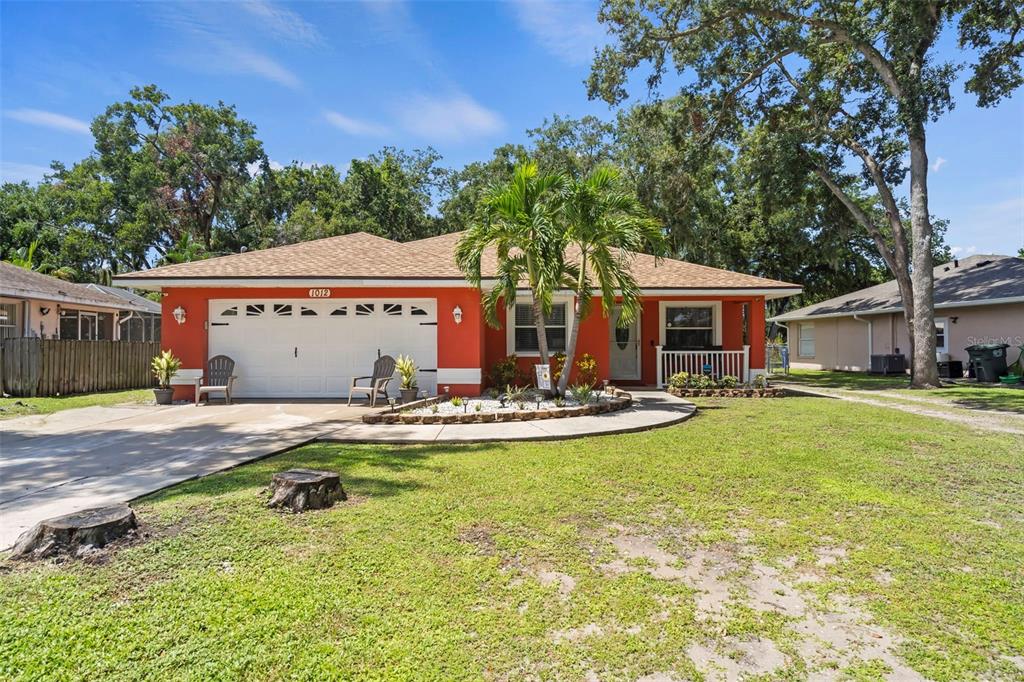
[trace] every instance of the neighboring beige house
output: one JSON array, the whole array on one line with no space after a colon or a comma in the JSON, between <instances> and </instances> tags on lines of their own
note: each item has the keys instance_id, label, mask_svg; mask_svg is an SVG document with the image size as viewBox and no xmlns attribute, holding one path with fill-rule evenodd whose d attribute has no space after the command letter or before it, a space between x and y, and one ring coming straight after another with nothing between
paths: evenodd
<instances>
[{"instance_id":1,"label":"neighboring beige house","mask_svg":"<svg viewBox=\"0 0 1024 682\"><path fill-rule=\"evenodd\" d=\"M72 283L0 261L0 339L24 337L100 340L158 341L160 337L161 305L126 290L98 285Z\"/></svg>"},{"instance_id":2,"label":"neighboring beige house","mask_svg":"<svg viewBox=\"0 0 1024 682\"><path fill-rule=\"evenodd\" d=\"M897 283L893 280L774 317L769 320L787 329L790 363L792 368L868 371L872 355L909 355L909 345ZM977 255L938 266L935 270L935 317L938 360L962 361L966 369L968 357L965 347L979 343L1006 343L1016 347L1024 343L1024 259L999 255ZM1015 353L1009 352L1011 360L1016 358Z\"/></svg>"}]
</instances>

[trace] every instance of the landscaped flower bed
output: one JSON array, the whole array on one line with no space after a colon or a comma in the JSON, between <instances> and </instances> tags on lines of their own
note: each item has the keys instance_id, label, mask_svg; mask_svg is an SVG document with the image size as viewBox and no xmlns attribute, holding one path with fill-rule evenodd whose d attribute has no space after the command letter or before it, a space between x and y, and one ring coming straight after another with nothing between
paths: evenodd
<instances>
[{"instance_id":1,"label":"landscaped flower bed","mask_svg":"<svg viewBox=\"0 0 1024 682\"><path fill-rule=\"evenodd\" d=\"M566 418L612 412L629 407L632 403L632 396L624 391L613 389L607 393L597 394L596 399L583 404L568 400L559 405L552 400L538 400L516 401L506 401L504 407L498 399L487 397L454 399L444 396L417 402L409 409L366 414L362 419L366 424L458 424L527 421L537 419Z\"/></svg>"},{"instance_id":2,"label":"landscaped flower bed","mask_svg":"<svg viewBox=\"0 0 1024 682\"><path fill-rule=\"evenodd\" d=\"M678 397L782 397L786 394L783 389L770 387L765 376L759 376L750 384L740 384L737 377L726 375L716 379L711 376L703 374L692 374L685 372L680 372L669 377L667 392Z\"/></svg>"},{"instance_id":3,"label":"landscaped flower bed","mask_svg":"<svg viewBox=\"0 0 1024 682\"><path fill-rule=\"evenodd\" d=\"M784 389L771 387L765 388L744 387L728 388L711 388L705 389L668 387L667 392L675 396L684 398L691 397L766 397L773 398L782 397L786 394Z\"/></svg>"}]
</instances>

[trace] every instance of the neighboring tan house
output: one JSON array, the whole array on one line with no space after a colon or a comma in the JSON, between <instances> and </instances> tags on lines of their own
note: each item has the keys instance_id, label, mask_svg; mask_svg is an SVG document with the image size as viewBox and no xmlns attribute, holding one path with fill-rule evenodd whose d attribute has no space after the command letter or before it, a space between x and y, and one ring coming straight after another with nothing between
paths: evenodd
<instances>
[{"instance_id":1,"label":"neighboring tan house","mask_svg":"<svg viewBox=\"0 0 1024 682\"><path fill-rule=\"evenodd\" d=\"M193 377L201 375L209 358L222 353L235 360L235 394L241 397L345 397L352 377L368 375L378 354L410 354L419 367L419 388L432 393L447 386L452 394L479 395L490 369L505 356L517 354L521 370L531 371L539 353L527 288L500 316L501 329L491 329L482 318L481 293L467 283L453 256L459 233L400 243L362 232L280 247L155 268L115 277L118 284L163 292L163 341L183 362L175 398L190 396ZM599 301L580 328L577 355L589 353L597 360L598 378L634 384L657 384L679 368L712 366L712 372L746 378L765 372L764 301L800 293L798 285L638 253L631 264L642 293L642 316L625 329L617 328L618 310L604 318ZM546 329L551 352L564 349L574 300L568 291L557 297ZM493 286L496 257L489 251L483 262L483 287Z\"/></svg>"},{"instance_id":2,"label":"neighboring tan house","mask_svg":"<svg viewBox=\"0 0 1024 682\"><path fill-rule=\"evenodd\" d=\"M91 284L77 284L15 266L5 262L0 262L0 339L25 337L96 340L160 341L161 308L159 304L122 289Z\"/></svg>"},{"instance_id":3,"label":"neighboring tan house","mask_svg":"<svg viewBox=\"0 0 1024 682\"><path fill-rule=\"evenodd\" d=\"M909 343L897 286L894 280L786 313L770 319L788 330L790 366L795 368L867 371L872 355L909 355ZM961 361L966 369L968 357L965 347L979 343L1006 343L1016 347L1024 342L1024 259L999 255L975 255L935 267L934 292L937 360Z\"/></svg>"}]
</instances>

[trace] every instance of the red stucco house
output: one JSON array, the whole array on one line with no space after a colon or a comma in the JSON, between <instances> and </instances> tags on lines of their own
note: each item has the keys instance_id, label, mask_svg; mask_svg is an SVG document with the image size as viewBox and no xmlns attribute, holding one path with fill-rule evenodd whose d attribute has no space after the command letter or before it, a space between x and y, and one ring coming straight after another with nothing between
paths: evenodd
<instances>
[{"instance_id":1,"label":"red stucco house","mask_svg":"<svg viewBox=\"0 0 1024 682\"><path fill-rule=\"evenodd\" d=\"M345 397L352 376L367 375L379 354L410 354L420 367L419 388L465 395L478 395L493 364L514 352L526 371L536 360L537 340L525 296L503 315L501 330L487 327L482 315L479 292L468 286L454 262L455 233L402 244L362 232L291 245L156 268L116 277L119 285L162 291L163 344L183 360L175 398L191 398L193 377L201 375L207 358L223 353L236 360L237 397ZM765 300L799 293L797 285L668 259L659 259L637 254L632 266L643 293L642 316L630 329L621 330L596 306L579 331L578 354L589 353L597 360L600 376L621 384L659 385L674 371L712 365L715 373L751 377L763 371ZM547 331L552 349L563 348L573 299L567 295L558 297ZM484 275L494 272L494 261L484 264Z\"/></svg>"}]
</instances>

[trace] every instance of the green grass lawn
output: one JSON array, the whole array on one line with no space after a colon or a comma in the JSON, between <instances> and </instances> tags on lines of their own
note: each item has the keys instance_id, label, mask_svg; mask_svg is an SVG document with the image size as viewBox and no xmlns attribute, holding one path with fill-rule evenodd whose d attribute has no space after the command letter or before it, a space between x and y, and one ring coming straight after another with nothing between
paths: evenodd
<instances>
[{"instance_id":1,"label":"green grass lawn","mask_svg":"<svg viewBox=\"0 0 1024 682\"><path fill-rule=\"evenodd\" d=\"M898 659L935 680L1020 679L1024 673L1010 658L1024 651L1024 442L1011 435L985 435L916 415L822 398L789 398L778 400L705 400L696 418L666 430L555 443L412 446L316 445L166 490L135 505L153 535L147 542L118 551L103 564L10 564L0 576L0 679L585 679L592 671L602 680L634 679L659 672L681 679L702 679L689 654L719 651L723 666L747 660L735 652L740 644L781 651L782 661L759 679L800 680L809 673L797 616L760 609L745 587L754 575L780 576L760 598L792 599L795 592L816 608L841 612L848 601L897 639ZM329 510L292 516L264 509L263 490L273 472L296 466L338 470L351 499ZM696 588L680 577L699 551L730 564L717 611L708 612ZM837 679L880 680L892 666L869 652L836 665ZM654 544L631 557L614 542L630 535Z\"/></svg>"},{"instance_id":2,"label":"green grass lawn","mask_svg":"<svg viewBox=\"0 0 1024 682\"><path fill-rule=\"evenodd\" d=\"M153 392L150 388L138 390L115 391L55 397L27 398L0 398L0 420L21 416L39 414L47 414L68 409L96 406L105 406L129 403L153 402Z\"/></svg>"},{"instance_id":3,"label":"green grass lawn","mask_svg":"<svg viewBox=\"0 0 1024 682\"><path fill-rule=\"evenodd\" d=\"M774 377L776 381L786 381L814 387L864 391L892 391L910 397L916 396L939 399L953 406L975 409L985 409L1020 413L1024 414L1024 388L1014 388L997 386L961 384L945 386L938 389L921 390L909 389L909 377L871 375L867 373L793 369L788 376L778 374Z\"/></svg>"}]
</instances>

